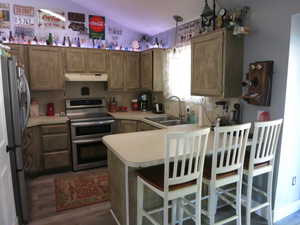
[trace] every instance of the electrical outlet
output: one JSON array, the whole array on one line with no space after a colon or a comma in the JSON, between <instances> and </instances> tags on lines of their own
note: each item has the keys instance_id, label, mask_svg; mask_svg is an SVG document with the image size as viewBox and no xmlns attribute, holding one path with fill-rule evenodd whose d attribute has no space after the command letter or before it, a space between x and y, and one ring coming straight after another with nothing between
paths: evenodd
<instances>
[{"instance_id":1,"label":"electrical outlet","mask_svg":"<svg viewBox=\"0 0 300 225\"><path fill-rule=\"evenodd\" d=\"M296 184L296 177L295 175L292 179L292 186L295 186Z\"/></svg>"}]
</instances>

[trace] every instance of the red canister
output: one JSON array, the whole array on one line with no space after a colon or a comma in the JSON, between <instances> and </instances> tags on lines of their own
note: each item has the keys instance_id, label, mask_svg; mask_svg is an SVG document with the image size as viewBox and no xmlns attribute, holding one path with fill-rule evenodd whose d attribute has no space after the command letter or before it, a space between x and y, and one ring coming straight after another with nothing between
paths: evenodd
<instances>
[{"instance_id":1,"label":"red canister","mask_svg":"<svg viewBox=\"0 0 300 225\"><path fill-rule=\"evenodd\" d=\"M138 101L137 99L133 99L131 102L131 109L134 111L138 111L139 110Z\"/></svg>"},{"instance_id":2,"label":"red canister","mask_svg":"<svg viewBox=\"0 0 300 225\"><path fill-rule=\"evenodd\" d=\"M52 103L48 103L47 106L47 116L54 116L55 115L54 104Z\"/></svg>"}]
</instances>

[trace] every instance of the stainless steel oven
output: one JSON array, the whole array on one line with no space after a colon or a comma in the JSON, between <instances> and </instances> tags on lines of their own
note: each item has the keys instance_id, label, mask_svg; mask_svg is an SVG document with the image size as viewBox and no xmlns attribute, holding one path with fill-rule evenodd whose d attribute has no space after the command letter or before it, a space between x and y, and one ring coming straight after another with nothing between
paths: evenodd
<instances>
[{"instance_id":1,"label":"stainless steel oven","mask_svg":"<svg viewBox=\"0 0 300 225\"><path fill-rule=\"evenodd\" d=\"M113 133L115 121L111 116L107 114L104 99L88 99L84 100L80 99L81 100L67 100L66 104L67 110L67 114L71 121L71 130L72 148L73 170L76 171L86 169L99 167L107 165L107 147L103 144L102 139L105 135L109 135Z\"/></svg>"},{"instance_id":2,"label":"stainless steel oven","mask_svg":"<svg viewBox=\"0 0 300 225\"><path fill-rule=\"evenodd\" d=\"M114 120L106 120L102 121L97 121L77 122L72 122L71 125L71 131L72 139L92 138L112 134L112 125L114 122Z\"/></svg>"}]
</instances>

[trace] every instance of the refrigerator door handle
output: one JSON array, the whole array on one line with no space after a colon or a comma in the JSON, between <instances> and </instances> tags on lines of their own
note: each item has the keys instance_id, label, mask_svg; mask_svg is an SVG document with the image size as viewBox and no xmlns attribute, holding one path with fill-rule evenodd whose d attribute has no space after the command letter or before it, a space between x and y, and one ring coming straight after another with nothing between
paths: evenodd
<instances>
[{"instance_id":1,"label":"refrigerator door handle","mask_svg":"<svg viewBox=\"0 0 300 225\"><path fill-rule=\"evenodd\" d=\"M21 75L25 83L26 89L26 95L27 101L26 99L27 103L26 101L27 107L26 105L26 110L24 129L26 128L30 115L30 111L31 97L29 85L28 81L24 72L25 71L22 71L22 75Z\"/></svg>"}]
</instances>

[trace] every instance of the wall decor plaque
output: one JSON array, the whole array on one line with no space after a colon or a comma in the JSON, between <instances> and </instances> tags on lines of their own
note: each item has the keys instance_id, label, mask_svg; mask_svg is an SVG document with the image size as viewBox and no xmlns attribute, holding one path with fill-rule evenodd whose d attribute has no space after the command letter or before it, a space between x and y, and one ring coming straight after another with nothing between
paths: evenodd
<instances>
[{"instance_id":1,"label":"wall decor plaque","mask_svg":"<svg viewBox=\"0 0 300 225\"><path fill-rule=\"evenodd\" d=\"M105 40L105 17L100 16L96 16L90 15L89 18L89 35L91 39L96 39Z\"/></svg>"},{"instance_id":2,"label":"wall decor plaque","mask_svg":"<svg viewBox=\"0 0 300 225\"><path fill-rule=\"evenodd\" d=\"M10 27L10 13L9 8L10 10L10 5L7 3L0 3L0 29L9 29Z\"/></svg>"},{"instance_id":3,"label":"wall decor plaque","mask_svg":"<svg viewBox=\"0 0 300 225\"><path fill-rule=\"evenodd\" d=\"M65 13L62 11L54 10L40 9L39 11L38 9L39 19L39 24L38 24L40 28L50 28L65 29L65 21L66 21L65 17Z\"/></svg>"}]
</instances>

